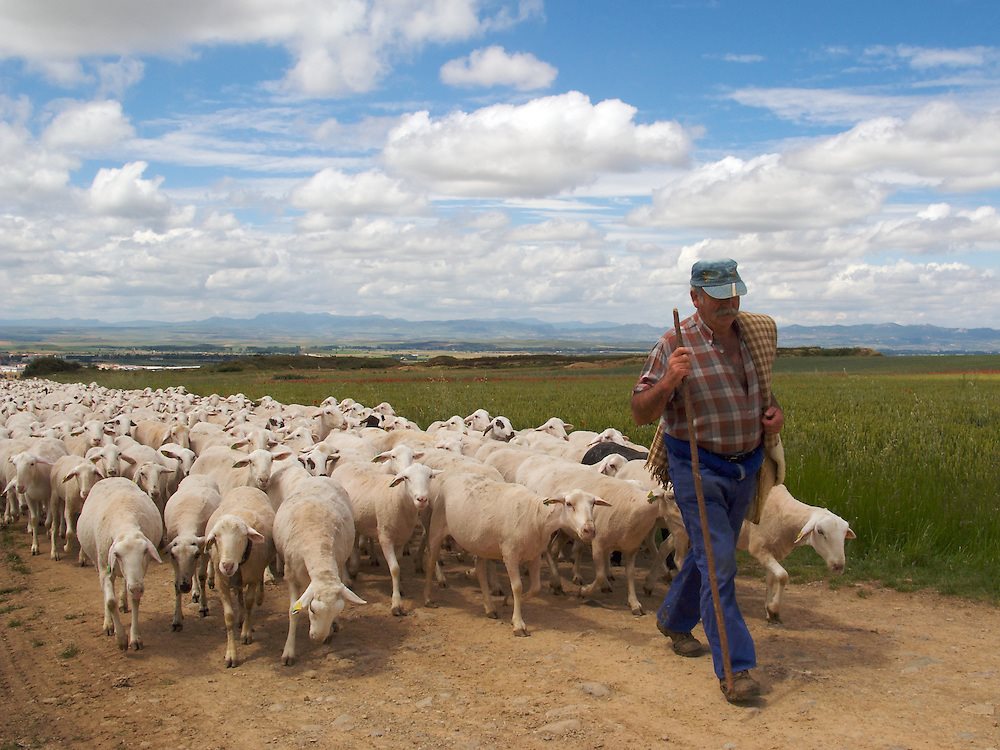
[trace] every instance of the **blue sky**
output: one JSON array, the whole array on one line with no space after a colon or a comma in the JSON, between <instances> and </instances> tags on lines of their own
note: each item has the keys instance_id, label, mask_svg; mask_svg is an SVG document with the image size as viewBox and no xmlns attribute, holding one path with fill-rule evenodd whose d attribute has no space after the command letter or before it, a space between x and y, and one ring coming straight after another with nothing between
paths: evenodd
<instances>
[{"instance_id":1,"label":"blue sky","mask_svg":"<svg viewBox=\"0 0 1000 750\"><path fill-rule=\"evenodd\" d=\"M286 311L376 314L412 319L493 318L669 323L673 306L687 312L690 264L702 258L735 257L749 289L743 308L772 313L781 324L923 323L953 327L1000 327L1000 3L967 0L850 2L576 2L441 0L179 0L169 3L111 0L0 0L0 318L63 317L180 320Z\"/></svg>"}]
</instances>

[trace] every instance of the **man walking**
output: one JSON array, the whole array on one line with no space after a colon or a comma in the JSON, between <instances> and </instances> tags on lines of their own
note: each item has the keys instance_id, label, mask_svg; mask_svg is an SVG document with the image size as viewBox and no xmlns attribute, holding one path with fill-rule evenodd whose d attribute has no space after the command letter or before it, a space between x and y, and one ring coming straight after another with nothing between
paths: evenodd
<instances>
[{"instance_id":1,"label":"man walking","mask_svg":"<svg viewBox=\"0 0 1000 750\"><path fill-rule=\"evenodd\" d=\"M769 317L740 313L740 297L747 292L733 259L698 261L692 268L690 296L696 312L681 322L683 346L677 346L675 331L665 333L651 351L630 399L633 417L638 425L661 420L650 454L650 462L667 469L692 547L657 613L657 628L672 641L674 651L681 656L699 656L705 649L690 631L702 621L722 690L730 702L742 702L759 696L760 687L749 671L756 666L755 647L735 597L736 544L743 519L755 497L761 497L757 478L765 459L765 441L779 465L778 474L783 466L778 435L783 424L783 413L770 391L770 374L776 347L776 327ZM732 691L725 683L723 659L708 573L708 564L692 470L687 409L695 428L700 472L719 593L734 676ZM688 404L682 396L681 382L686 379Z\"/></svg>"}]
</instances>

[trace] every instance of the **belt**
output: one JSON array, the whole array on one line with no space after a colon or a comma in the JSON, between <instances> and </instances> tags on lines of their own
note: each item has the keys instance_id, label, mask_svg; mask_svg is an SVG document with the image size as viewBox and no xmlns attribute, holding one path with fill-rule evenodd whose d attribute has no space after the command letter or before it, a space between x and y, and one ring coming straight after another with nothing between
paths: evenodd
<instances>
[{"instance_id":1,"label":"belt","mask_svg":"<svg viewBox=\"0 0 1000 750\"><path fill-rule=\"evenodd\" d=\"M748 459L758 450L756 448L749 451L735 454L724 454L716 453L715 455L724 460L735 463L742 462Z\"/></svg>"}]
</instances>

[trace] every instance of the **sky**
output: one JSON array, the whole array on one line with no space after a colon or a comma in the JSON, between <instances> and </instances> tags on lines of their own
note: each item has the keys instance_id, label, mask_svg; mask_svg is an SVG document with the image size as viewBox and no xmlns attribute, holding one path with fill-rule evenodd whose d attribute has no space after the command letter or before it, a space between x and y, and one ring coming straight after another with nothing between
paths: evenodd
<instances>
[{"instance_id":1,"label":"sky","mask_svg":"<svg viewBox=\"0 0 1000 750\"><path fill-rule=\"evenodd\" d=\"M993 0L657 0L156 0L0 0L0 319L67 318L179 321L285 312L379 315L415 320L531 318L544 321L672 324L672 308L688 314L690 266L700 259L734 258L748 289L742 308L772 314L781 326L886 323L1000 328L1000 4Z\"/></svg>"}]
</instances>

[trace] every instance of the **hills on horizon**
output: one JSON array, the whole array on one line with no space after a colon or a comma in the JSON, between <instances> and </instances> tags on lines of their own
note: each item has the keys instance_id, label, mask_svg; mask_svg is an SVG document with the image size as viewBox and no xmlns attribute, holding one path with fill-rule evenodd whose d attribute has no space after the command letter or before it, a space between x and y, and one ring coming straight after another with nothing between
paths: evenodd
<instances>
[{"instance_id":1,"label":"hills on horizon","mask_svg":"<svg viewBox=\"0 0 1000 750\"><path fill-rule=\"evenodd\" d=\"M648 324L585 323L577 322L549 323L534 319L464 319L433 321L414 321L377 315L355 316L295 312L260 314L250 319L218 317L176 323L146 320L112 323L91 319L46 319L0 320L0 346L23 348L29 345L98 347L185 346L236 347L299 346L307 348L368 347L374 348L535 350L648 351L664 329ZM792 325L779 327L780 347L867 347L887 354L928 353L1000 353L1000 330L989 328L972 329L886 323L876 324L812 326Z\"/></svg>"}]
</instances>

